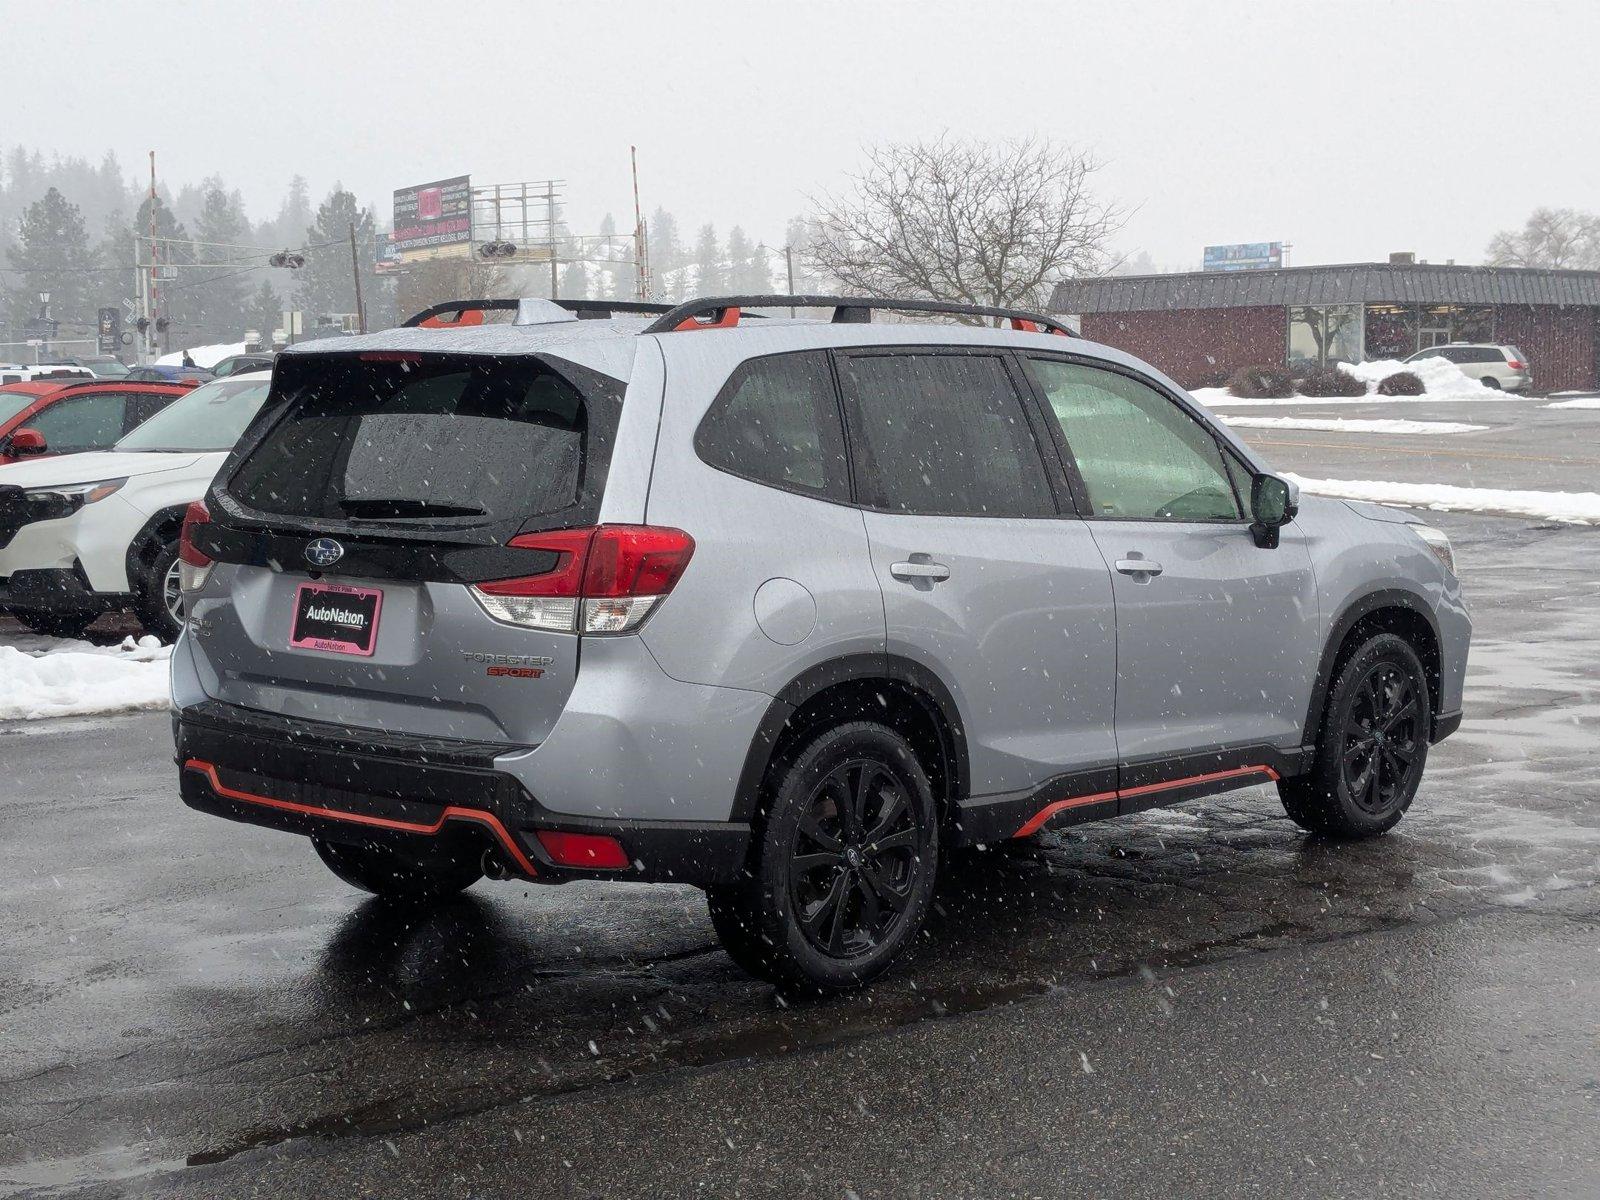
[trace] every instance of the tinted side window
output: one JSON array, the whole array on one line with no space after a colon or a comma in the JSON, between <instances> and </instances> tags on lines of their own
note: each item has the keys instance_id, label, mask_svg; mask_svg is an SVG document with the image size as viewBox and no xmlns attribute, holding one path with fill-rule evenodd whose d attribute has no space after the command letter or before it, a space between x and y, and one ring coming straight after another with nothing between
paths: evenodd
<instances>
[{"instance_id":1,"label":"tinted side window","mask_svg":"<svg viewBox=\"0 0 1600 1200\"><path fill-rule=\"evenodd\" d=\"M44 436L49 451L59 453L104 449L113 445L123 435L125 396L115 393L99 393L71 397L48 407L29 422L29 426Z\"/></svg>"},{"instance_id":2,"label":"tinted side window","mask_svg":"<svg viewBox=\"0 0 1600 1200\"><path fill-rule=\"evenodd\" d=\"M848 411L861 503L896 512L993 517L1044 517L1058 514L1038 446L1003 360L992 355L914 354L842 356L839 362Z\"/></svg>"},{"instance_id":3,"label":"tinted side window","mask_svg":"<svg viewBox=\"0 0 1600 1200\"><path fill-rule=\"evenodd\" d=\"M1090 366L1050 359L1031 359L1032 366L1064 434L1088 492L1092 513L1102 517L1177 520L1238 520L1242 512L1215 437L1162 393L1126 375Z\"/></svg>"},{"instance_id":4,"label":"tinted side window","mask_svg":"<svg viewBox=\"0 0 1600 1200\"><path fill-rule=\"evenodd\" d=\"M842 501L848 500L849 490L845 450L833 380L825 352L816 351L772 356L751 360L737 370L712 405L696 433L695 448L701 459L713 467L768 485Z\"/></svg>"}]
</instances>

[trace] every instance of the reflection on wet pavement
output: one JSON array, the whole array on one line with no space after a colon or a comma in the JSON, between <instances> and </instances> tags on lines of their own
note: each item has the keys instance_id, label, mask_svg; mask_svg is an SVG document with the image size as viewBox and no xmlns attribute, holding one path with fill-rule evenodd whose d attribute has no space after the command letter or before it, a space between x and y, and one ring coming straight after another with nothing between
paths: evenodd
<instances>
[{"instance_id":1,"label":"reflection on wet pavement","mask_svg":"<svg viewBox=\"0 0 1600 1200\"><path fill-rule=\"evenodd\" d=\"M1600 870L1600 603L1594 576L1521 570L1534 559L1584 565L1596 533L1450 518L1478 625L1463 732L1436 749L1415 809L1390 837L1350 846L1309 839L1283 817L1274 792L1263 788L963 855L952 863L925 935L901 970L860 997L792 1005L740 974L716 946L699 894L689 889L580 884L554 889L486 884L430 913L362 901L325 875L298 840L192 819L171 800L158 718L134 719L140 787L86 764L59 804L22 802L6 811L4 901L20 922L0 983L0 1181L48 1187L221 1162L262 1147L397 1134L534 1098L733 1060L768 1059L1115 979L1156 979L1189 966L1504 909L1594 913ZM41 850L39 837L95 839L82 854ZM81 833L90 817L109 823L100 833Z\"/></svg>"}]
</instances>

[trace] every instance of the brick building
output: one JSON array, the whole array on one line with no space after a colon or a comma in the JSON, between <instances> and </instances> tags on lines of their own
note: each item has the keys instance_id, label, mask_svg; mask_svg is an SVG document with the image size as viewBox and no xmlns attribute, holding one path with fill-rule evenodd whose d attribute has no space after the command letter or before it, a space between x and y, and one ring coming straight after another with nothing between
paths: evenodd
<instances>
[{"instance_id":1,"label":"brick building","mask_svg":"<svg viewBox=\"0 0 1600 1200\"><path fill-rule=\"evenodd\" d=\"M1536 388L1541 391L1600 387L1600 272L1414 264L1398 256L1391 263L1300 267L1253 271L1201 272L1069 281L1056 286L1050 308L1076 318L1087 338L1121 348L1147 360L1186 386L1200 386L1209 377L1244 365L1329 363L1402 358L1418 350L1452 341L1496 342L1518 345L1531 361Z\"/></svg>"}]
</instances>

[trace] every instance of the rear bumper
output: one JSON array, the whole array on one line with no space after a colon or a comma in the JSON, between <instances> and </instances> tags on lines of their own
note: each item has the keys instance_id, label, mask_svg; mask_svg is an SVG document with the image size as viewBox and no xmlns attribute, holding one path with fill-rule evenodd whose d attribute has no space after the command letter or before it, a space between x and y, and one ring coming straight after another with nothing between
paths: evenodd
<instances>
[{"instance_id":1,"label":"rear bumper","mask_svg":"<svg viewBox=\"0 0 1600 1200\"><path fill-rule=\"evenodd\" d=\"M391 842L426 837L453 840L475 850L489 850L516 877L550 883L587 878L708 885L735 881L744 869L751 827L739 822L704 823L580 818L549 812L511 774L495 769L494 758L516 748L498 744L410 737L286 717L209 701L180 710L173 718L182 800L196 810L243 822L342 842ZM619 869L585 869L554 863L538 838L542 830L615 837L633 865Z\"/></svg>"}]
</instances>

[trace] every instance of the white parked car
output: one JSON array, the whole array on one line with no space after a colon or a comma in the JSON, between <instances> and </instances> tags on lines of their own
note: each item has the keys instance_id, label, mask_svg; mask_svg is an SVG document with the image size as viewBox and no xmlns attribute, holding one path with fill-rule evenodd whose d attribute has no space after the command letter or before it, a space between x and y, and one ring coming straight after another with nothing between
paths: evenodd
<instances>
[{"instance_id":1,"label":"white parked car","mask_svg":"<svg viewBox=\"0 0 1600 1200\"><path fill-rule=\"evenodd\" d=\"M1421 350L1405 359L1408 363L1431 357L1441 357L1453 363L1468 376L1478 380L1487 387L1514 392L1526 389L1532 382L1531 364L1525 353L1514 345L1466 343L1448 343Z\"/></svg>"},{"instance_id":2,"label":"white parked car","mask_svg":"<svg viewBox=\"0 0 1600 1200\"><path fill-rule=\"evenodd\" d=\"M148 632L172 641L183 625L178 552L182 520L190 503L201 499L230 450L266 398L271 373L255 372L209 383L190 392L122 438L113 449L0 466L0 608L34 631L62 637L77 636L102 613L127 609L136 613Z\"/></svg>"}]
</instances>

